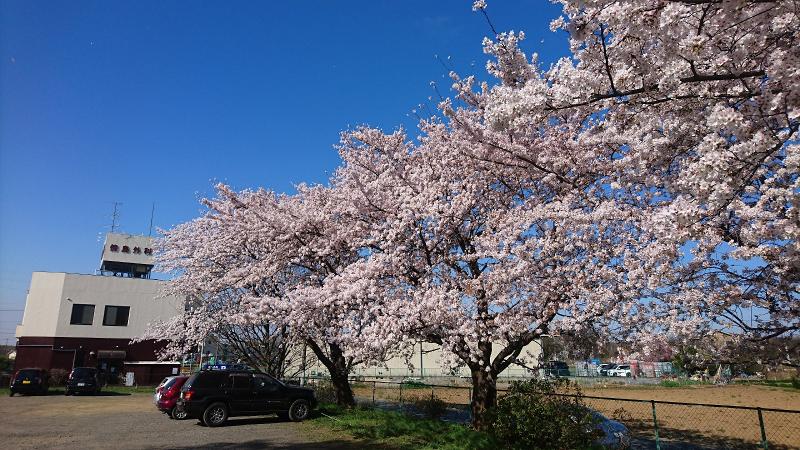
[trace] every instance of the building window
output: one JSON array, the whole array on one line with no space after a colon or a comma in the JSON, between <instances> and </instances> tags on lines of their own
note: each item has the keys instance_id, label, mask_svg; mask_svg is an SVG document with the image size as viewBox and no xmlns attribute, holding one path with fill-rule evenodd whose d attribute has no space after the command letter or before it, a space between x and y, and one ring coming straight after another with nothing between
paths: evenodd
<instances>
[{"instance_id":1,"label":"building window","mask_svg":"<svg viewBox=\"0 0 800 450\"><path fill-rule=\"evenodd\" d=\"M73 304L71 313L70 324L83 325L92 325L95 305L87 304Z\"/></svg>"},{"instance_id":2,"label":"building window","mask_svg":"<svg viewBox=\"0 0 800 450\"><path fill-rule=\"evenodd\" d=\"M129 246L123 246L122 248L122 252L125 253L130 253L130 249Z\"/></svg>"},{"instance_id":3,"label":"building window","mask_svg":"<svg viewBox=\"0 0 800 450\"><path fill-rule=\"evenodd\" d=\"M130 306L105 306L105 309L103 323L104 326L127 326L128 322Z\"/></svg>"},{"instance_id":4,"label":"building window","mask_svg":"<svg viewBox=\"0 0 800 450\"><path fill-rule=\"evenodd\" d=\"M145 247L144 252L147 255L151 255L152 253L152 249L148 248L146 248Z\"/></svg>"},{"instance_id":5,"label":"building window","mask_svg":"<svg viewBox=\"0 0 800 450\"><path fill-rule=\"evenodd\" d=\"M118 252L119 250L119 246L115 244L112 244L110 247L110 251L114 252Z\"/></svg>"},{"instance_id":6,"label":"building window","mask_svg":"<svg viewBox=\"0 0 800 450\"><path fill-rule=\"evenodd\" d=\"M134 247L133 249L133 253L136 254L140 254L141 252L141 248L139 247Z\"/></svg>"}]
</instances>

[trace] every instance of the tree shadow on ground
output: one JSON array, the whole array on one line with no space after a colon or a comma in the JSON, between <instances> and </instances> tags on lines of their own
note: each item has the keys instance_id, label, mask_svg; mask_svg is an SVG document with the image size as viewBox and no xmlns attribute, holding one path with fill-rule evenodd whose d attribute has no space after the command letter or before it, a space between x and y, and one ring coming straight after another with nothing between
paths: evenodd
<instances>
[{"instance_id":1,"label":"tree shadow on ground","mask_svg":"<svg viewBox=\"0 0 800 450\"><path fill-rule=\"evenodd\" d=\"M747 440L726 436L704 434L689 430L659 427L659 442L661 450L703 450L722 449L739 450L760 448L761 444L757 439ZM629 427L637 444L631 447L637 449L657 448L653 429L648 427ZM787 450L793 448L770 441L769 448L777 450Z\"/></svg>"},{"instance_id":2,"label":"tree shadow on ground","mask_svg":"<svg viewBox=\"0 0 800 450\"><path fill-rule=\"evenodd\" d=\"M258 424L264 424L284 422L288 422L288 420L283 419L273 416L250 416L248 417L239 417L229 418L221 428L233 427L238 426ZM206 427L198 419L197 425L199 426Z\"/></svg>"},{"instance_id":3,"label":"tree shadow on ground","mask_svg":"<svg viewBox=\"0 0 800 450\"><path fill-rule=\"evenodd\" d=\"M357 441L335 440L329 440L317 442L309 442L300 444L296 443L278 443L260 439L243 442L216 442L198 446L195 445L183 447L165 447L174 450L205 449L217 449L226 450L243 449L247 450L260 449L291 449L318 450L332 450L385 449L385 446L378 446L369 442ZM149 447L152 448L165 448L163 447Z\"/></svg>"}]
</instances>

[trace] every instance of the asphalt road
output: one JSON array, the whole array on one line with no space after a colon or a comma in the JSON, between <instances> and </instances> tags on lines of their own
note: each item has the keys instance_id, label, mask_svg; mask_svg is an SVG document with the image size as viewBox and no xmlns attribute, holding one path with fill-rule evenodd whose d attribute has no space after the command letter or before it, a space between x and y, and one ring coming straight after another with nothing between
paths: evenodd
<instances>
[{"instance_id":1,"label":"asphalt road","mask_svg":"<svg viewBox=\"0 0 800 450\"><path fill-rule=\"evenodd\" d=\"M363 444L307 423L285 422L273 416L232 418L225 427L209 428L201 425L195 420L174 421L157 411L152 402L152 396L141 394L126 395L109 393L101 396L65 396L61 395L0 397L0 448L15 449L191 449L204 448L227 449L294 449L336 449L347 450L364 448Z\"/></svg>"}]
</instances>

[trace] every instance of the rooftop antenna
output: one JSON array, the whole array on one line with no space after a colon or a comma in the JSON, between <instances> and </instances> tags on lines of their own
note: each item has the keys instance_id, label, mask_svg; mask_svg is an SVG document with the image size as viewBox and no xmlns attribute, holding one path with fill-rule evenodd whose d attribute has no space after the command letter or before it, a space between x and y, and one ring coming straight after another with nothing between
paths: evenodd
<instances>
[{"instance_id":1,"label":"rooftop antenna","mask_svg":"<svg viewBox=\"0 0 800 450\"><path fill-rule=\"evenodd\" d=\"M112 233L116 230L117 226L117 222L119 217L118 206L122 205L122 203L120 202L113 202L114 207L112 215L111 233Z\"/></svg>"},{"instance_id":2,"label":"rooftop antenna","mask_svg":"<svg viewBox=\"0 0 800 450\"><path fill-rule=\"evenodd\" d=\"M149 232L148 236L152 236L153 223L154 213L155 203L153 202L151 210L151 215L150 219Z\"/></svg>"}]
</instances>

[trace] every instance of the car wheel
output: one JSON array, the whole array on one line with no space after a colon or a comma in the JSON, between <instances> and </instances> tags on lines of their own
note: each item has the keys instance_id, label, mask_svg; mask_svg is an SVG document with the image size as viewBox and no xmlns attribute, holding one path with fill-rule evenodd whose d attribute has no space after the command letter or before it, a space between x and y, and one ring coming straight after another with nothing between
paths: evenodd
<instances>
[{"instance_id":1,"label":"car wheel","mask_svg":"<svg viewBox=\"0 0 800 450\"><path fill-rule=\"evenodd\" d=\"M66 396L70 396L71 394L72 393L68 390L65 390L64 395Z\"/></svg>"},{"instance_id":2,"label":"car wheel","mask_svg":"<svg viewBox=\"0 0 800 450\"><path fill-rule=\"evenodd\" d=\"M209 405L204 412L203 417L203 421L206 425L210 427L214 427L221 426L226 421L228 416L228 412L227 408L225 404L220 402Z\"/></svg>"},{"instance_id":3,"label":"car wheel","mask_svg":"<svg viewBox=\"0 0 800 450\"><path fill-rule=\"evenodd\" d=\"M290 420L295 421L301 421L306 419L310 416L311 409L310 405L308 401L304 399L298 399L293 402L289 409L288 413Z\"/></svg>"},{"instance_id":4,"label":"car wheel","mask_svg":"<svg viewBox=\"0 0 800 450\"><path fill-rule=\"evenodd\" d=\"M173 407L170 412L169 415L172 419L179 420L183 420L187 418L189 414L185 411L179 411L177 407Z\"/></svg>"},{"instance_id":5,"label":"car wheel","mask_svg":"<svg viewBox=\"0 0 800 450\"><path fill-rule=\"evenodd\" d=\"M10 391L9 394L10 397L13 397L15 393L14 391Z\"/></svg>"}]
</instances>

